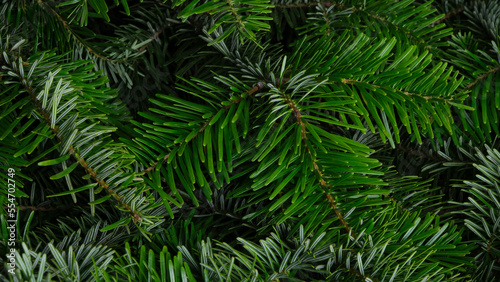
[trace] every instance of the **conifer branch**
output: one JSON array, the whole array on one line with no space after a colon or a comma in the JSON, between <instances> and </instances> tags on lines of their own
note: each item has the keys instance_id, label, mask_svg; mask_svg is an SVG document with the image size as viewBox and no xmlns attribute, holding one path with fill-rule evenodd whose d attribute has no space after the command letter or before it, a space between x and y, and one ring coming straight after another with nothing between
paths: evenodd
<instances>
[{"instance_id":1,"label":"conifer branch","mask_svg":"<svg viewBox=\"0 0 500 282\"><path fill-rule=\"evenodd\" d=\"M132 215L134 222L141 221L141 216L135 211L133 211L131 207L123 201L123 197L119 196L113 189L108 189L110 185L103 180L97 177L97 171L89 166L83 157L78 157L72 145L68 149L68 153L70 153L80 164L85 169L86 173L92 176L96 180L97 184L103 188L107 193L113 196L120 206L126 210ZM53 129L51 126L51 116L49 112L45 109L43 107L39 100L38 100L33 88L31 85L31 81L27 80L25 85L28 94L35 105L39 114L43 117L44 121L51 130L54 135L58 138L58 141L62 143L63 141L62 137L58 135L59 131L57 124ZM16 69L16 74L20 79L24 79L21 73Z\"/></svg>"},{"instance_id":2,"label":"conifer branch","mask_svg":"<svg viewBox=\"0 0 500 282\"><path fill-rule=\"evenodd\" d=\"M232 104L236 104L240 102L250 96L254 94L258 91L263 89L264 87L264 83L263 81L259 81L254 87L246 92L249 95L244 98L240 96L238 99L229 101ZM213 116L209 118L208 118L206 122L201 126L199 130L194 136L191 140L192 140L206 129L210 122L213 118ZM154 162L151 166L143 170L142 169L142 173L146 173L153 170L156 166L157 166L158 162ZM170 155L170 153L162 157L161 158L163 163ZM179 146L183 145L185 141L178 143L178 147ZM222 106L222 108L228 108L231 106L229 105L227 106Z\"/></svg>"},{"instance_id":3,"label":"conifer branch","mask_svg":"<svg viewBox=\"0 0 500 282\"><path fill-rule=\"evenodd\" d=\"M311 159L314 170L319 177L319 183L330 206L333 210L348 233L355 238L357 238L356 234L352 232L352 229L344 218L341 212L332 196L328 193L329 189L329 184L324 180L322 171L320 169L307 143L305 143L306 150L309 155ZM289 106L296 118L297 122L301 127L302 140L307 140L308 138L307 136L306 125L301 116L300 110L295 103L289 96L285 94L284 98L286 102Z\"/></svg>"},{"instance_id":4,"label":"conifer branch","mask_svg":"<svg viewBox=\"0 0 500 282\"><path fill-rule=\"evenodd\" d=\"M113 60L106 57L100 54L93 49L82 40L72 29L69 25L66 20L64 20L62 16L49 5L51 4L49 4L43 0L37 0L40 5L45 7L51 11L68 32L83 48L88 50L88 52L92 54L96 57L104 61L108 61L114 63L121 63L127 60L124 58L120 60Z\"/></svg>"},{"instance_id":5,"label":"conifer branch","mask_svg":"<svg viewBox=\"0 0 500 282\"><path fill-rule=\"evenodd\" d=\"M345 10L349 9L355 13L363 13L367 16L382 22L386 24L390 24L398 30L400 30L407 35L418 44L425 44L425 41L423 39L419 39L417 35L415 35L412 31L405 28L391 21L391 20L358 8L354 7L349 7L343 4L335 2L329 1L323 2L315 2L295 4L275 4L274 7L277 8L284 9L301 8L305 8L312 7L320 5L325 8L329 7L334 6L340 10ZM327 22L328 25L328 19Z\"/></svg>"}]
</instances>

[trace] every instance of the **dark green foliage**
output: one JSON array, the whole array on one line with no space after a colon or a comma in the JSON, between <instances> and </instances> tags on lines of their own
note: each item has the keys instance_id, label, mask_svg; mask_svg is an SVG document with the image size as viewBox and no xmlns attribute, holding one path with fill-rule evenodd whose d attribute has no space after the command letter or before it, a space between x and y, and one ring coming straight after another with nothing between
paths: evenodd
<instances>
[{"instance_id":1,"label":"dark green foliage","mask_svg":"<svg viewBox=\"0 0 500 282\"><path fill-rule=\"evenodd\" d=\"M14 245L16 267L12 270L7 256L0 256L0 280L4 281L497 281L499 277L500 167L498 112L500 108L500 4L496 1L398 1L374 0L316 1L115 0L0 0L0 151L1 255L13 247L8 219L17 216Z\"/></svg>"}]
</instances>

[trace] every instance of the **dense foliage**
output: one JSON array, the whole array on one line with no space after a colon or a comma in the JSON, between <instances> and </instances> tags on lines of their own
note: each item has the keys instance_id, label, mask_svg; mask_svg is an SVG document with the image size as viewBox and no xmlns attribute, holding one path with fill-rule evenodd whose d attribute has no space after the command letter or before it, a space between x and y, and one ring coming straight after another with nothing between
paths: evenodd
<instances>
[{"instance_id":1,"label":"dense foliage","mask_svg":"<svg viewBox=\"0 0 500 282\"><path fill-rule=\"evenodd\" d=\"M500 277L500 154L499 150L500 76L500 3L494 0L476 1L450 0L423 1L365 0L318 1L299 0L0 0L0 220L0 280L10 281L498 281Z\"/></svg>"}]
</instances>

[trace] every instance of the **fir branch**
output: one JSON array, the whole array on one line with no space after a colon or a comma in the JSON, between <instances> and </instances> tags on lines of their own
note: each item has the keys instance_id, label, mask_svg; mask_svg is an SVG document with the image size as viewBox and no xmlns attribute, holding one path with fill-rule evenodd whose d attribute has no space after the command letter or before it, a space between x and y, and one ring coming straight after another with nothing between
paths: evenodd
<instances>
[{"instance_id":1,"label":"fir branch","mask_svg":"<svg viewBox=\"0 0 500 282\"><path fill-rule=\"evenodd\" d=\"M248 95L245 97L241 97L240 95L239 99L233 100L230 101L231 104L236 104L240 102L250 96L254 94L258 91L263 89L264 87L264 83L263 81L259 81L254 87L246 92ZM213 115L212 117L208 118L206 122L201 126L199 130L194 136L191 140L192 140L206 129L210 122L213 118ZM158 162L154 162L151 166L141 171L143 172L140 173L146 173L153 170L158 164ZM170 153L162 157L161 158L163 163L170 155ZM179 143L178 142L178 146L184 145L184 141ZM229 105L227 106L222 106L222 108L228 108L231 106Z\"/></svg>"},{"instance_id":2,"label":"fir branch","mask_svg":"<svg viewBox=\"0 0 500 282\"><path fill-rule=\"evenodd\" d=\"M43 0L37 0L40 6L42 6L48 8L55 16L61 23L68 32L83 48L88 50L88 52L92 54L96 57L104 61L108 61L112 63L121 63L125 61L126 61L126 57L120 60L113 60L106 57L100 54L93 49L82 40L72 29L69 25L58 12L51 7L48 3Z\"/></svg>"},{"instance_id":3,"label":"fir branch","mask_svg":"<svg viewBox=\"0 0 500 282\"><path fill-rule=\"evenodd\" d=\"M132 209L128 204L124 203L123 197L118 195L113 189L109 189L110 185L103 180L97 177L97 170L90 167L83 157L78 158L75 153L71 145L69 151L73 157L77 158L77 160L80 164L85 170L87 174L91 175L97 183L110 195L117 201L119 205L128 211L132 216L134 223L141 221L141 216L137 212L132 210Z\"/></svg>"},{"instance_id":4,"label":"fir branch","mask_svg":"<svg viewBox=\"0 0 500 282\"><path fill-rule=\"evenodd\" d=\"M81 158L77 155L72 145L68 148L68 152L83 166L87 173L91 175L96 181L98 185L102 187L107 193L111 195L115 198L119 205L129 212L132 216L135 223L141 220L141 216L135 211L133 211L131 207L123 201L123 197L119 196L113 189L108 189L110 185L103 180L96 177L97 173L96 170L90 167L83 157ZM62 143L63 141L62 137L58 135L59 130L57 126L51 128L51 116L49 112L44 108L38 99L31 84L31 80L26 80L20 72L16 68L11 68L15 70L17 75L21 80L27 82L21 84L25 86L27 92L34 104L37 109L37 112L43 117L45 124L50 128L52 132L58 139L58 141Z\"/></svg>"},{"instance_id":5,"label":"fir branch","mask_svg":"<svg viewBox=\"0 0 500 282\"><path fill-rule=\"evenodd\" d=\"M305 8L314 7L320 5L324 8L328 8L333 6L339 10L349 10L355 13L363 13L367 16L371 18L379 21L387 25L388 24L401 31L417 44L425 44L425 40L421 39L410 30L394 22L387 18L382 17L377 14L371 13L368 11L353 6L349 7L341 3L329 1L323 2L315 2L295 4L275 4L273 8L288 9L301 8ZM329 22L327 19L327 25ZM427 47L430 45L426 45L426 49Z\"/></svg>"},{"instance_id":6,"label":"fir branch","mask_svg":"<svg viewBox=\"0 0 500 282\"><path fill-rule=\"evenodd\" d=\"M392 25L396 29L401 31L411 39L418 44L425 44L425 40L421 39L410 30L407 29L395 23L389 19L387 19L375 14L372 14L366 11L360 10L353 8L351 11L356 12L360 11L365 12L366 15L372 18L380 21L386 24L388 24ZM427 48L430 45L426 45Z\"/></svg>"},{"instance_id":7,"label":"fir branch","mask_svg":"<svg viewBox=\"0 0 500 282\"><path fill-rule=\"evenodd\" d=\"M320 169L313 154L310 149L307 142L303 142L311 159L314 170L319 177L319 182L325 196L331 208L332 208L347 232L355 238L357 238L356 234L352 232L352 229L344 218L341 212L332 196L328 193L329 189L329 184L324 180L322 171ZM297 122L301 127L302 141L309 139L307 136L306 125L302 118L301 114L299 109L293 100L289 96L285 94L284 97L286 102L294 114L296 118Z\"/></svg>"}]
</instances>

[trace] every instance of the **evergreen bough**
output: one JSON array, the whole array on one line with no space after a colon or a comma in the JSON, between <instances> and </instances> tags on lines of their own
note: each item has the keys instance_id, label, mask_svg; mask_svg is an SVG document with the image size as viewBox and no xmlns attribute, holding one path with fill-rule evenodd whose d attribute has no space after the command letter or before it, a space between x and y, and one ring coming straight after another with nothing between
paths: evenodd
<instances>
[{"instance_id":1,"label":"evergreen bough","mask_svg":"<svg viewBox=\"0 0 500 282\"><path fill-rule=\"evenodd\" d=\"M348 0L343 1L275 0L143 0L0 0L0 162L1 202L0 280L4 281L498 281L500 277L500 164L498 115L500 107L500 2L493 0L480 1ZM15 234L15 269L9 263L12 243L8 220L12 204L17 218ZM6 187L15 179L14 201Z\"/></svg>"}]
</instances>

